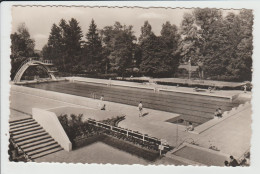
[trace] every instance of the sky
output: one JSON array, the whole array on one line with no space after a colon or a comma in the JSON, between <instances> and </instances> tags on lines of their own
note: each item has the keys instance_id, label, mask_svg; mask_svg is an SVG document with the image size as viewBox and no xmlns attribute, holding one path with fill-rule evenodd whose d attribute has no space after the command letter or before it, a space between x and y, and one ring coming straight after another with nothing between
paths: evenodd
<instances>
[{"instance_id":1,"label":"sky","mask_svg":"<svg viewBox=\"0 0 260 174\"><path fill-rule=\"evenodd\" d=\"M152 31L157 35L159 35L162 27L162 24L168 21L172 24L174 24L179 27L183 18L183 13L191 13L193 9L184 9L178 8L174 9L168 8L134 8L126 7L122 8L116 7L78 7L44 6L46 7L38 6L29 6L23 7L19 6L15 7L15 5L12 9L12 33L16 32L17 28L21 23L25 23L28 29L31 36L35 41L35 49L41 50L43 46L47 43L51 28L54 23L58 25L62 18L68 21L72 18L75 18L79 23L83 32L84 38L85 41L85 36L88 30L91 21L93 18L99 30L109 25L113 25L117 21L122 24L129 25L133 25L133 31L137 38L140 36L141 31L141 27L144 23L144 21L148 20L152 27ZM224 15L229 11L224 11Z\"/></svg>"}]
</instances>

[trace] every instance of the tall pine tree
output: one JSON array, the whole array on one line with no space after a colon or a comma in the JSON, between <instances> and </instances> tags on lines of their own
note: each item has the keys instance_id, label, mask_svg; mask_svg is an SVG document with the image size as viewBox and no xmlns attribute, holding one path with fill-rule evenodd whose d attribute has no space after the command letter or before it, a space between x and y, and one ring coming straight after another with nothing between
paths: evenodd
<instances>
[{"instance_id":1,"label":"tall pine tree","mask_svg":"<svg viewBox=\"0 0 260 174\"><path fill-rule=\"evenodd\" d=\"M90 64L90 66L99 71L101 67L101 64L103 60L102 49L101 39L98 32L97 26L94 21L93 18L89 27L88 32L86 35L87 42L86 43L86 48L85 48L87 53L86 54L86 63L89 64Z\"/></svg>"}]
</instances>

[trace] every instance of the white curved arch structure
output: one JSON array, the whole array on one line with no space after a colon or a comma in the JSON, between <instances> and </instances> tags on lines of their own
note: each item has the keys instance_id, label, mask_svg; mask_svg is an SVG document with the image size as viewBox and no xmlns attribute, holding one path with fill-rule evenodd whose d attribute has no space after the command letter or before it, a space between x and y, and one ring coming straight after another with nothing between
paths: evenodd
<instances>
[{"instance_id":1,"label":"white curved arch structure","mask_svg":"<svg viewBox=\"0 0 260 174\"><path fill-rule=\"evenodd\" d=\"M13 82L16 83L20 82L21 80L21 78L25 71L31 66L38 66L40 65L44 71L45 70L47 72L51 79L56 80L56 79L52 71L50 71L50 69L46 66L50 65L54 65L52 63L52 61L48 60L43 60L43 61L31 58L30 58L23 62L23 63L20 67L14 78Z\"/></svg>"}]
</instances>

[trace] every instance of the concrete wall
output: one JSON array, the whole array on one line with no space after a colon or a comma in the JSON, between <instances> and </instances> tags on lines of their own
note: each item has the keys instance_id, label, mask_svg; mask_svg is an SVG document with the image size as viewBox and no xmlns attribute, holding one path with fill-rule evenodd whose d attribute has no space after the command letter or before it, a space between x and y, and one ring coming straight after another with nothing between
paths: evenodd
<instances>
[{"instance_id":1,"label":"concrete wall","mask_svg":"<svg viewBox=\"0 0 260 174\"><path fill-rule=\"evenodd\" d=\"M146 86L140 83L132 82L123 81L115 80L98 79L93 78L79 77L66 77L66 80L69 80L73 82L73 81L84 82L100 84L104 84L110 86L110 85L113 86L120 86L133 88L137 88L150 90L154 90L154 87L148 86Z\"/></svg>"},{"instance_id":2,"label":"concrete wall","mask_svg":"<svg viewBox=\"0 0 260 174\"><path fill-rule=\"evenodd\" d=\"M57 116L52 112L37 108L32 108L32 116L46 131L47 132L59 143L62 148L67 151L71 151L72 149L72 144L69 139L62 126L59 121Z\"/></svg>"},{"instance_id":3,"label":"concrete wall","mask_svg":"<svg viewBox=\"0 0 260 174\"><path fill-rule=\"evenodd\" d=\"M232 108L232 110L230 111L225 111L222 116L224 117L220 118L215 118L201 125L196 127L194 131L193 131L189 133L200 134L205 131L218 124L228 118L232 116L236 116L236 115L244 110L249 109L247 108L251 108L251 106L250 102L246 102L245 104L241 104L237 107Z\"/></svg>"}]
</instances>

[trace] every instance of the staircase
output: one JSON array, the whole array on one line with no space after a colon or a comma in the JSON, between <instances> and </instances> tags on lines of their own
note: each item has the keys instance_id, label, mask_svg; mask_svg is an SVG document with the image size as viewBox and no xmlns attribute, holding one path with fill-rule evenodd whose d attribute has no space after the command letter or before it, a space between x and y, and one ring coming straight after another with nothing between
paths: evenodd
<instances>
[{"instance_id":1,"label":"staircase","mask_svg":"<svg viewBox=\"0 0 260 174\"><path fill-rule=\"evenodd\" d=\"M35 120L31 118L25 118L27 119L23 119L9 122L10 126L10 134L12 134L14 142L28 157L32 160L57 152L63 150L63 149Z\"/></svg>"}]
</instances>

